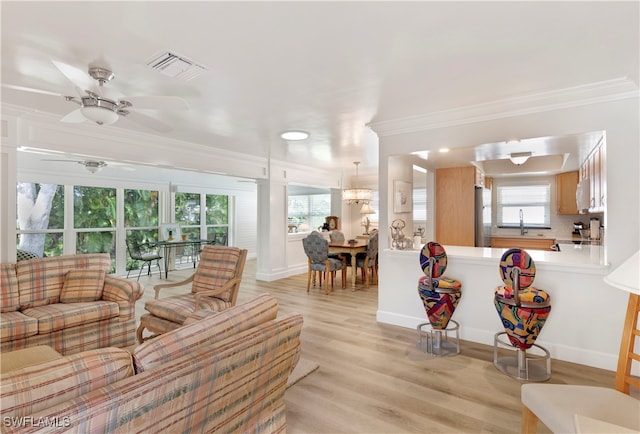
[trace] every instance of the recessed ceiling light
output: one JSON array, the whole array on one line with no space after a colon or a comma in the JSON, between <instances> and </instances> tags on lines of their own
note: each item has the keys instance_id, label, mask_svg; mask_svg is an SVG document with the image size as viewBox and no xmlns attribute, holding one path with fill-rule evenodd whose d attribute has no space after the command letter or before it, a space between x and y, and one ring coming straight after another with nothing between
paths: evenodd
<instances>
[{"instance_id":1,"label":"recessed ceiling light","mask_svg":"<svg viewBox=\"0 0 640 434\"><path fill-rule=\"evenodd\" d=\"M441 153L445 153L449 152L449 148L440 148L439 151Z\"/></svg>"},{"instance_id":2,"label":"recessed ceiling light","mask_svg":"<svg viewBox=\"0 0 640 434\"><path fill-rule=\"evenodd\" d=\"M303 140L307 139L309 137L309 133L308 133L304 131L296 130L292 130L290 131L286 131L281 134L281 137L286 140L293 140L291 141Z\"/></svg>"}]
</instances>

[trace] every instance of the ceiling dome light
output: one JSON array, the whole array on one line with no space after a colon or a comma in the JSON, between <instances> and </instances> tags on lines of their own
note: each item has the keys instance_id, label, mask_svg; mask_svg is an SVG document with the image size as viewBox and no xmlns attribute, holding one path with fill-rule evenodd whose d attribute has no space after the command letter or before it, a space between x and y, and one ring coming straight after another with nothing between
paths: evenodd
<instances>
[{"instance_id":1,"label":"ceiling dome light","mask_svg":"<svg viewBox=\"0 0 640 434\"><path fill-rule=\"evenodd\" d=\"M286 140L296 141L303 140L307 139L310 136L308 132L297 130L292 130L290 131L286 131L281 134L281 137Z\"/></svg>"},{"instance_id":2,"label":"ceiling dome light","mask_svg":"<svg viewBox=\"0 0 640 434\"><path fill-rule=\"evenodd\" d=\"M532 156L532 152L520 152L516 153L511 153L509 157L509 158L514 165L519 166L523 164Z\"/></svg>"}]
</instances>

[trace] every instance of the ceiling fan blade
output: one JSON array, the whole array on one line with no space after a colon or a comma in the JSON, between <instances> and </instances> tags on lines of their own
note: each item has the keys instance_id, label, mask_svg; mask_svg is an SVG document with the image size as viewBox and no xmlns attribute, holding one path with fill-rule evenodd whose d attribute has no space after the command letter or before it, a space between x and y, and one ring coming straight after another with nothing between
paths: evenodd
<instances>
[{"instance_id":1,"label":"ceiling fan blade","mask_svg":"<svg viewBox=\"0 0 640 434\"><path fill-rule=\"evenodd\" d=\"M61 120L61 122L74 123L79 123L83 122L87 120L82 114L80 110L81 109L77 109L73 111L64 116Z\"/></svg>"},{"instance_id":2,"label":"ceiling fan blade","mask_svg":"<svg viewBox=\"0 0 640 434\"><path fill-rule=\"evenodd\" d=\"M141 113L132 111L125 115L121 116L119 121L132 122L139 125L154 131L161 132L168 132L173 129L167 124L159 120Z\"/></svg>"},{"instance_id":3,"label":"ceiling fan blade","mask_svg":"<svg viewBox=\"0 0 640 434\"><path fill-rule=\"evenodd\" d=\"M74 160L56 159L41 159L41 161L47 161L64 162L78 162L78 160Z\"/></svg>"},{"instance_id":4,"label":"ceiling fan blade","mask_svg":"<svg viewBox=\"0 0 640 434\"><path fill-rule=\"evenodd\" d=\"M62 96L64 97L65 95L55 92L53 92L45 90L26 87L8 84L3 83L2 86L4 88L15 90L41 94L55 96Z\"/></svg>"},{"instance_id":5,"label":"ceiling fan blade","mask_svg":"<svg viewBox=\"0 0 640 434\"><path fill-rule=\"evenodd\" d=\"M172 96L132 96L130 97L126 97L120 98L131 103L135 109L171 110L184 110L189 108L187 103L183 98Z\"/></svg>"},{"instance_id":6,"label":"ceiling fan blade","mask_svg":"<svg viewBox=\"0 0 640 434\"><path fill-rule=\"evenodd\" d=\"M54 64L67 78L74 86L79 96L85 96L85 90L89 89L99 94L99 91L96 91L95 81L89 76L87 72L81 70L75 67L58 61L52 60Z\"/></svg>"}]
</instances>

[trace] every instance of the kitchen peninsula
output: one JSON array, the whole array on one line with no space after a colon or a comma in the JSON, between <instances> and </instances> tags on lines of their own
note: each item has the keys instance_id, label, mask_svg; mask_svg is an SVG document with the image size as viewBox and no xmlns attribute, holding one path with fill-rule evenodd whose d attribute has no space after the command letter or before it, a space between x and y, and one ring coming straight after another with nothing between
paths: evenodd
<instances>
[{"instance_id":1,"label":"kitchen peninsula","mask_svg":"<svg viewBox=\"0 0 640 434\"><path fill-rule=\"evenodd\" d=\"M544 290L550 294L552 306L551 313L536 343L550 350L552 358L615 371L619 347L619 340L628 295L605 284L602 279L610 272L604 254L604 247L593 245L563 245L561 251L527 250L535 262L537 271L533 286ZM462 296L453 318L460 324L460 339L493 346L494 334L504 329L493 304L494 288L502 283L498 271L499 260L507 249L445 246L448 257L448 265L445 274L462 282ZM417 291L417 283L423 272L419 263L419 249L401 250L384 249L380 253L380 267L377 321L413 329L425 321L426 315ZM464 354L464 341L460 347Z\"/></svg>"}]
</instances>

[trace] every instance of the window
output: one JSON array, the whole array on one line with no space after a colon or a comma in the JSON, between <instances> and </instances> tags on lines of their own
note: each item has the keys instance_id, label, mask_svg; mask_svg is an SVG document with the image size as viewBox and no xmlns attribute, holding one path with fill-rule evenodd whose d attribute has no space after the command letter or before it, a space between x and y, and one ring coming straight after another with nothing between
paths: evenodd
<instances>
[{"instance_id":1,"label":"window","mask_svg":"<svg viewBox=\"0 0 640 434\"><path fill-rule=\"evenodd\" d=\"M175 220L181 227L182 235L186 234L190 239L198 239L202 238L202 231L203 225L207 240L212 240L215 244L228 245L229 223L229 195L223 195L190 193L176 193L175 198Z\"/></svg>"},{"instance_id":2,"label":"window","mask_svg":"<svg viewBox=\"0 0 640 434\"><path fill-rule=\"evenodd\" d=\"M427 188L414 188L412 197L413 201L413 220L414 228L417 228L419 226L425 227L428 219L427 214Z\"/></svg>"},{"instance_id":3,"label":"window","mask_svg":"<svg viewBox=\"0 0 640 434\"><path fill-rule=\"evenodd\" d=\"M65 215L64 210L64 187L52 184L26 183L18 182L17 187L17 248L31 252L41 256L55 256L63 254L64 226Z\"/></svg>"},{"instance_id":4,"label":"window","mask_svg":"<svg viewBox=\"0 0 640 434\"><path fill-rule=\"evenodd\" d=\"M216 195L208 194L204 197L206 202L205 209L205 214L207 238L209 240L214 240L215 244L226 245L228 244L228 232L229 210L229 197L226 195Z\"/></svg>"},{"instance_id":5,"label":"window","mask_svg":"<svg viewBox=\"0 0 640 434\"><path fill-rule=\"evenodd\" d=\"M522 212L523 223L525 227L550 228L550 184L541 184L539 185L503 185L497 187L497 224L501 227L520 227L520 216Z\"/></svg>"},{"instance_id":6,"label":"window","mask_svg":"<svg viewBox=\"0 0 640 434\"><path fill-rule=\"evenodd\" d=\"M202 238L200 229L201 215L201 195L197 193L176 193L175 198L175 222L180 225L181 232L189 238L192 239L198 239Z\"/></svg>"},{"instance_id":7,"label":"window","mask_svg":"<svg viewBox=\"0 0 640 434\"><path fill-rule=\"evenodd\" d=\"M323 225L327 216L331 215L331 194L315 194L311 195L288 195L288 224L291 232L296 232L300 230L314 230Z\"/></svg>"},{"instance_id":8,"label":"window","mask_svg":"<svg viewBox=\"0 0 640 434\"><path fill-rule=\"evenodd\" d=\"M74 214L73 218L76 241L76 253L109 253L112 261L112 273L115 269L116 251L116 219L117 213L116 188L73 186Z\"/></svg>"},{"instance_id":9,"label":"window","mask_svg":"<svg viewBox=\"0 0 640 434\"><path fill-rule=\"evenodd\" d=\"M142 244L158 240L159 191L152 190L144 190L124 189L124 221L127 242L132 241ZM127 255L126 270L136 269L144 264L142 261L132 259Z\"/></svg>"}]
</instances>

